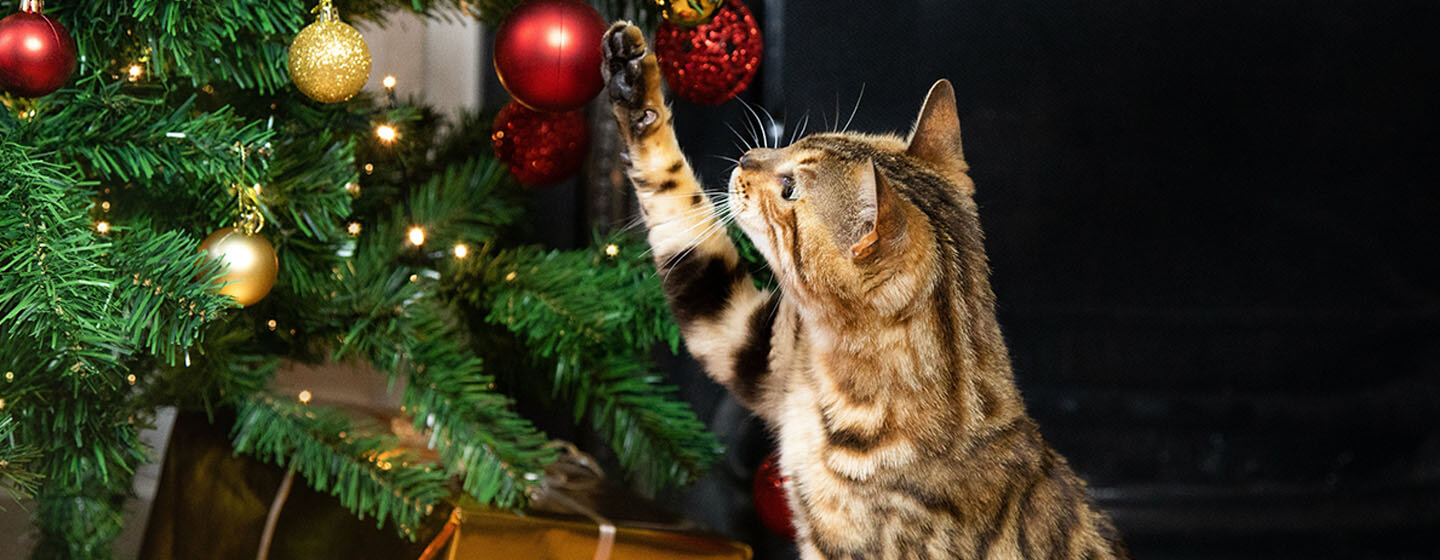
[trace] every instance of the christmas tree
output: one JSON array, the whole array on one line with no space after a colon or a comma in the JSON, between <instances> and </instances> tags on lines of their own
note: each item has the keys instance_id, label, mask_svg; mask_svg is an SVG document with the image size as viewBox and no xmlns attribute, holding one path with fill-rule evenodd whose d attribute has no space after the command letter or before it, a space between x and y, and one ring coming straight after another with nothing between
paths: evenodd
<instances>
[{"instance_id":1,"label":"christmas tree","mask_svg":"<svg viewBox=\"0 0 1440 560\"><path fill-rule=\"evenodd\" d=\"M452 500L452 479L474 500L499 506L522 505L557 452L548 436L515 411L515 399L553 400L609 443L631 483L644 492L688 482L704 473L719 452L716 440L653 371L652 348L678 349L678 340L645 247L624 236L597 236L592 247L564 252L517 242L525 195L506 165L489 155L490 121L475 115L447 125L426 109L360 94L347 102L322 104L296 90L287 67L289 44L311 20L311 3L292 0L194 2L170 0L68 0L43 8L73 35L78 65L60 90L30 98L12 88L0 113L0 480L11 493L35 497L40 558L104 558L120 527L120 510L138 463L154 459L136 436L160 406L232 412L234 449L285 468L356 513L413 538L428 514ZM401 387L404 412L434 448L436 460L423 460L383 429L311 402L311 394L272 394L271 375L285 362L367 362ZM202 238L236 224L272 245L278 270L267 295L233 261L201 257ZM516 2L336 0L342 20L383 23L386 11L404 9L431 16L500 19ZM601 5L607 17L634 15L648 3ZM0 0L0 12L12 13L23 6Z\"/></svg>"}]
</instances>

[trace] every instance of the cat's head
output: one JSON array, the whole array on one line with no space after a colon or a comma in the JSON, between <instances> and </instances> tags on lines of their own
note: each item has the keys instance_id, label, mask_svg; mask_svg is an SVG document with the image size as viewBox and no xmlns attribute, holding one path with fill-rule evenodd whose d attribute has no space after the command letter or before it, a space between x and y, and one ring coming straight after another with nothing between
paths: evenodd
<instances>
[{"instance_id":1,"label":"cat's head","mask_svg":"<svg viewBox=\"0 0 1440 560\"><path fill-rule=\"evenodd\" d=\"M928 291L947 267L936 255L953 254L956 235L954 222L974 222L973 187L962 152L954 93L949 81L941 80L931 88L909 138L846 132L813 134L779 149L754 148L745 154L730 179L729 193L731 213L773 268L788 293L816 303L872 312L897 312Z\"/></svg>"}]
</instances>

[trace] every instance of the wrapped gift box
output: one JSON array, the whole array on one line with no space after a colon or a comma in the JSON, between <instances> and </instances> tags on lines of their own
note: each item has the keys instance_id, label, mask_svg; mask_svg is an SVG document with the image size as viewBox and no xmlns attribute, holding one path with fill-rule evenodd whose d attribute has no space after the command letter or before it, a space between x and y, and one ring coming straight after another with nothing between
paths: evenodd
<instances>
[{"instance_id":1,"label":"wrapped gift box","mask_svg":"<svg viewBox=\"0 0 1440 560\"><path fill-rule=\"evenodd\" d=\"M590 520L580 521L542 514L519 515L496 510L467 508L463 511L458 529L451 535L444 535L446 550L439 555L442 559L579 560L751 560L751 550L745 545L703 535L621 525L613 527L613 542L607 555L601 544L605 533L611 530Z\"/></svg>"}]
</instances>

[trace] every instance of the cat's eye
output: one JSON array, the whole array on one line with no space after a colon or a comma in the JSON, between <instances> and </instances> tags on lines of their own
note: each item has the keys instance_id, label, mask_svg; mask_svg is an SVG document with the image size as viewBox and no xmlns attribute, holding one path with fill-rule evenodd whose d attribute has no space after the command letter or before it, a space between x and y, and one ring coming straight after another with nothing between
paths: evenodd
<instances>
[{"instance_id":1,"label":"cat's eye","mask_svg":"<svg viewBox=\"0 0 1440 560\"><path fill-rule=\"evenodd\" d=\"M799 193L792 175L786 174L779 177L782 198L792 201L799 199Z\"/></svg>"}]
</instances>

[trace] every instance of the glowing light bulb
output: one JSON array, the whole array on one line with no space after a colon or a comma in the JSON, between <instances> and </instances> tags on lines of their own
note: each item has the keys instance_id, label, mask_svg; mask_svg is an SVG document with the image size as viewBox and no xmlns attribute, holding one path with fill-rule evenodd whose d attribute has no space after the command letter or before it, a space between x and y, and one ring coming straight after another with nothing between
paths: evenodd
<instances>
[{"instance_id":1,"label":"glowing light bulb","mask_svg":"<svg viewBox=\"0 0 1440 560\"><path fill-rule=\"evenodd\" d=\"M397 136L397 130L388 124L383 124L376 127L376 134L383 142L392 142Z\"/></svg>"},{"instance_id":2,"label":"glowing light bulb","mask_svg":"<svg viewBox=\"0 0 1440 560\"><path fill-rule=\"evenodd\" d=\"M137 81L141 76L143 72L143 68L138 64L132 64L127 71L130 81L133 82Z\"/></svg>"},{"instance_id":3,"label":"glowing light bulb","mask_svg":"<svg viewBox=\"0 0 1440 560\"><path fill-rule=\"evenodd\" d=\"M605 254L608 256L613 258L619 254L619 249L618 245L614 244L610 244L605 247Z\"/></svg>"},{"instance_id":4,"label":"glowing light bulb","mask_svg":"<svg viewBox=\"0 0 1440 560\"><path fill-rule=\"evenodd\" d=\"M454 246L453 252L456 258L463 259L468 256L468 248L465 244L461 243Z\"/></svg>"},{"instance_id":5,"label":"glowing light bulb","mask_svg":"<svg viewBox=\"0 0 1440 560\"><path fill-rule=\"evenodd\" d=\"M299 402L303 404L307 404L312 400L312 393L308 389L299 391L298 398Z\"/></svg>"},{"instance_id":6,"label":"glowing light bulb","mask_svg":"<svg viewBox=\"0 0 1440 560\"><path fill-rule=\"evenodd\" d=\"M408 234L408 238L411 244L418 246L424 245L425 239L425 233L423 229L417 226L410 228Z\"/></svg>"},{"instance_id":7,"label":"glowing light bulb","mask_svg":"<svg viewBox=\"0 0 1440 560\"><path fill-rule=\"evenodd\" d=\"M396 78L392 75L386 75L383 79L382 84L386 89L390 89L395 87L397 82Z\"/></svg>"},{"instance_id":8,"label":"glowing light bulb","mask_svg":"<svg viewBox=\"0 0 1440 560\"><path fill-rule=\"evenodd\" d=\"M110 224L106 221L100 221L95 225L96 231L102 234L107 234L110 230Z\"/></svg>"},{"instance_id":9,"label":"glowing light bulb","mask_svg":"<svg viewBox=\"0 0 1440 560\"><path fill-rule=\"evenodd\" d=\"M347 233L352 236L357 236L361 233L362 225L358 222L350 222L347 226Z\"/></svg>"}]
</instances>

